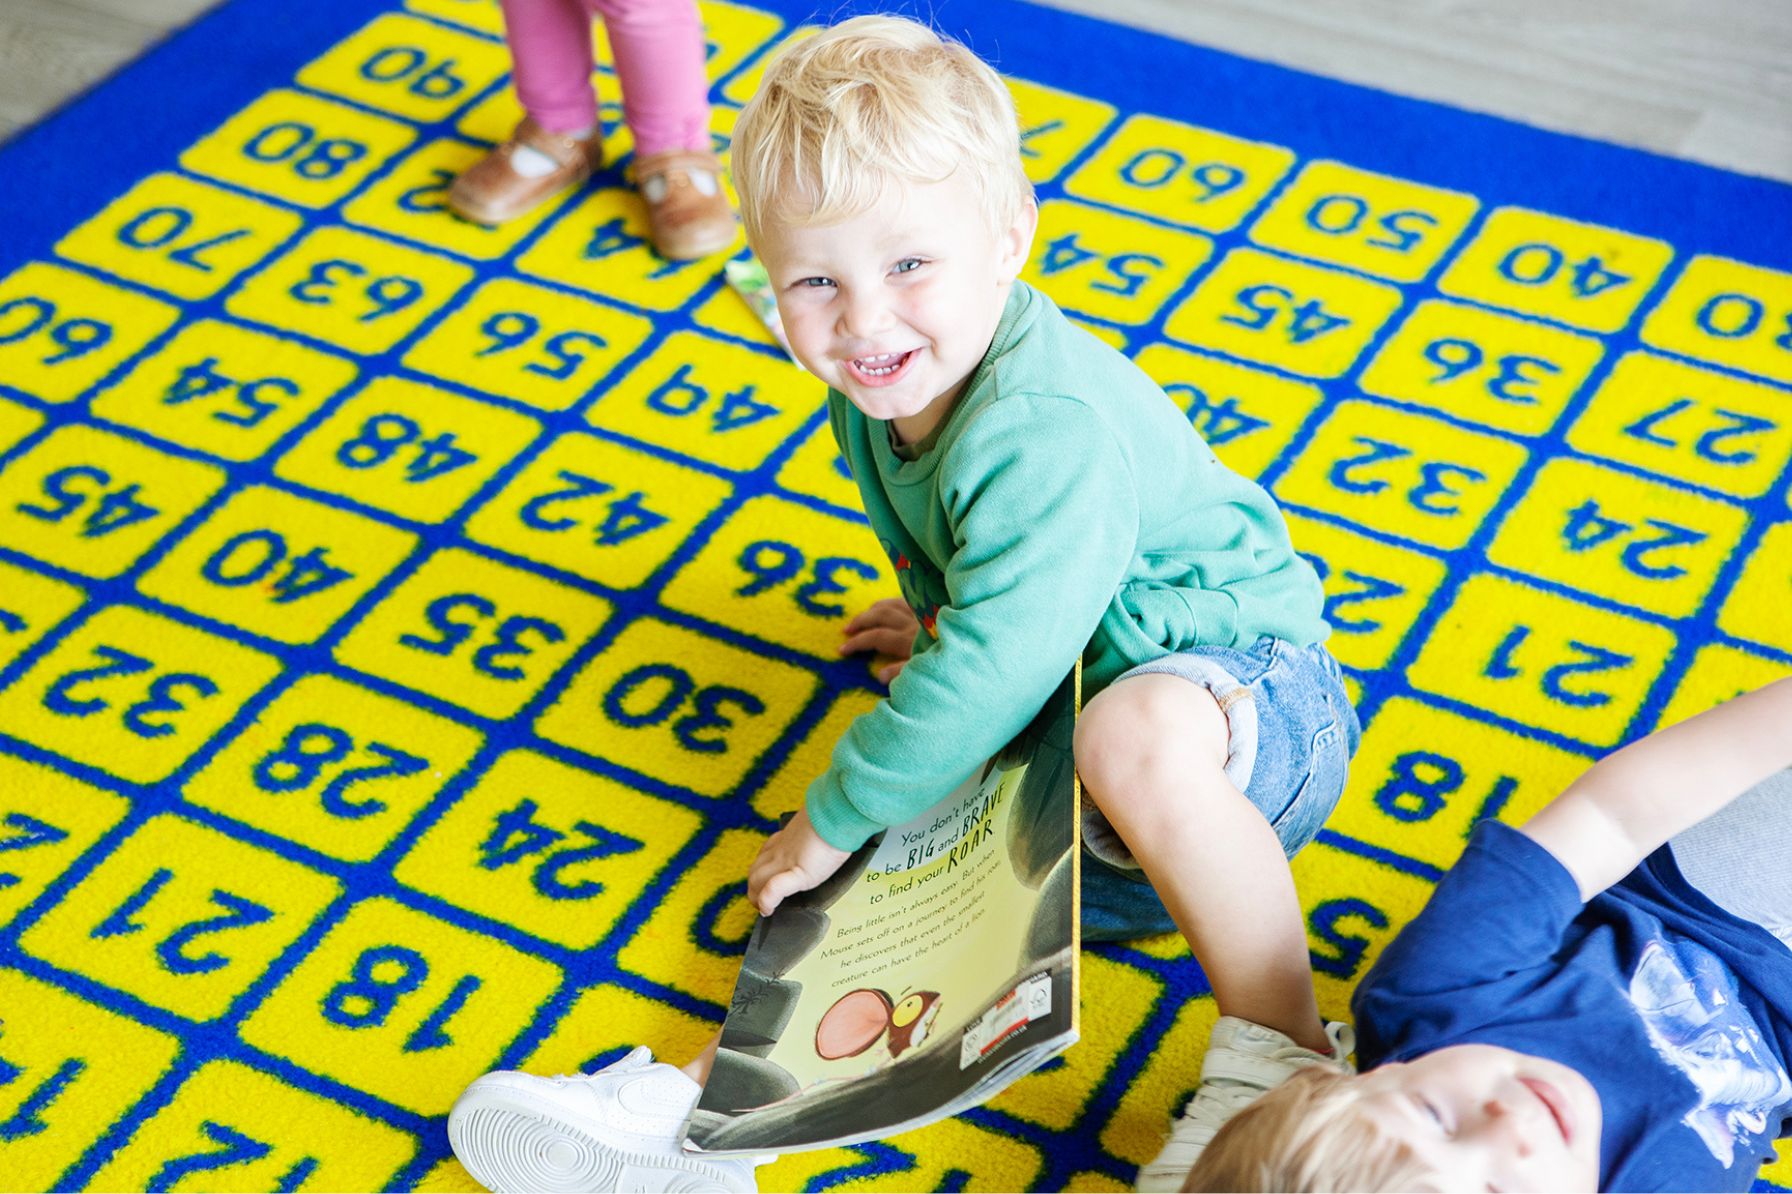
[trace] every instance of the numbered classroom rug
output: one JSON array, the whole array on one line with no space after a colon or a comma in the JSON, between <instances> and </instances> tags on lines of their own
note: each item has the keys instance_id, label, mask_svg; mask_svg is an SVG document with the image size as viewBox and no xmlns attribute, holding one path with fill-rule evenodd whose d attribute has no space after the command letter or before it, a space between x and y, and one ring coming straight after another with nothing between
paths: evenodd
<instances>
[{"instance_id":1,"label":"numbered classroom rug","mask_svg":"<svg viewBox=\"0 0 1792 1194\"><path fill-rule=\"evenodd\" d=\"M864 664L834 655L844 617L895 588L831 446L818 386L781 357L711 261L675 266L646 250L641 209L615 168L537 216L490 231L444 215L445 184L518 118L491 0L233 0L0 153L0 1186L7 1189L470 1190L446 1146L443 1116L466 1081L495 1066L554 1073L602 1064L636 1041L683 1061L719 1022L752 915L742 896L746 862L878 689ZM1043 214L1030 279L1156 377L1225 461L1270 486L1325 581L1334 638L1368 728L1348 793L1322 838L1295 861L1325 1011L1343 1017L1353 982L1424 899L1479 817L1524 818L1604 750L1792 670L1792 188L1342 85L1007 0L940 4L936 17L1011 75ZM1125 1189L1190 1091L1214 1007L1179 938L1087 951L1082 1044L967 1116L877 1145L796 1155L760 1171L765 1189ZM808 0L705 3L721 147L769 49L803 32ZM629 152L604 73L611 162Z\"/></svg>"}]
</instances>

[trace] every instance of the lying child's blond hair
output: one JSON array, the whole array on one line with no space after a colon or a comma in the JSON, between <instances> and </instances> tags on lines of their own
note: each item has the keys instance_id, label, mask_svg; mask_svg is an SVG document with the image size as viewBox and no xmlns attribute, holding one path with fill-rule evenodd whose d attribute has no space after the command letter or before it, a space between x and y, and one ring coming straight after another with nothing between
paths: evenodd
<instances>
[{"instance_id":1,"label":"lying child's blond hair","mask_svg":"<svg viewBox=\"0 0 1792 1194\"><path fill-rule=\"evenodd\" d=\"M1355 1076L1316 1066L1301 1071L1242 1110L1220 1129L1195 1165L1183 1187L1185 1191L1327 1192L1332 1191L1440 1191L1447 1186L1403 1144L1381 1133L1370 1118L1356 1113Z\"/></svg>"},{"instance_id":2,"label":"lying child's blond hair","mask_svg":"<svg viewBox=\"0 0 1792 1194\"><path fill-rule=\"evenodd\" d=\"M782 218L825 225L867 212L894 181L930 184L961 170L975 184L993 228L1009 227L1033 193L1021 161L1019 130L1012 97L996 72L965 47L910 19L861 15L786 48L775 57L733 131L732 170L748 240L755 244L769 212L777 207Z\"/></svg>"}]
</instances>

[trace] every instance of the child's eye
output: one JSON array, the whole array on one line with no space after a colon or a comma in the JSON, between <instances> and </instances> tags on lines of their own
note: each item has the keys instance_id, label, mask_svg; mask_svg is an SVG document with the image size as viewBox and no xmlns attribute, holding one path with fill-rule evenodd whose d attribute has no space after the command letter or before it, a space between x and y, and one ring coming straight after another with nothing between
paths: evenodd
<instances>
[{"instance_id":1,"label":"child's eye","mask_svg":"<svg viewBox=\"0 0 1792 1194\"><path fill-rule=\"evenodd\" d=\"M820 288L834 285L833 279L818 276L803 278L795 284L800 288Z\"/></svg>"},{"instance_id":2,"label":"child's eye","mask_svg":"<svg viewBox=\"0 0 1792 1194\"><path fill-rule=\"evenodd\" d=\"M1409 1094L1408 1098L1421 1118L1430 1122L1442 1135L1449 1136L1453 1134L1451 1127L1439 1106L1429 1098L1415 1094Z\"/></svg>"},{"instance_id":3,"label":"child's eye","mask_svg":"<svg viewBox=\"0 0 1792 1194\"><path fill-rule=\"evenodd\" d=\"M1441 1110L1428 1099L1419 1099L1420 1104L1426 1116L1432 1120L1440 1130L1447 1135L1451 1134L1451 1129Z\"/></svg>"},{"instance_id":4,"label":"child's eye","mask_svg":"<svg viewBox=\"0 0 1792 1194\"><path fill-rule=\"evenodd\" d=\"M892 268L892 272L899 274L907 273L919 268L924 263L922 259L910 257L897 262Z\"/></svg>"}]
</instances>

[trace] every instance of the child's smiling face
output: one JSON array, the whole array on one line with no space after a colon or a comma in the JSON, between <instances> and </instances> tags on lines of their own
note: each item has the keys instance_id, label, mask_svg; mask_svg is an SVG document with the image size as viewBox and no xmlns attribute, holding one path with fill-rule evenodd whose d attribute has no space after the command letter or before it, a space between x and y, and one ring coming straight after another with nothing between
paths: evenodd
<instances>
[{"instance_id":1,"label":"child's smiling face","mask_svg":"<svg viewBox=\"0 0 1792 1194\"><path fill-rule=\"evenodd\" d=\"M1597 1093L1583 1076L1571 1068L1540 1057L1488 1045L1461 1045L1438 1050L1408 1062L1383 1065L1354 1079L1359 1107L1382 1133L1402 1143L1448 1182L1444 1189L1471 1191L1591 1191L1597 1188L1602 1113Z\"/></svg>"},{"instance_id":2,"label":"child's smiling face","mask_svg":"<svg viewBox=\"0 0 1792 1194\"><path fill-rule=\"evenodd\" d=\"M791 348L804 366L872 418L892 421L902 442L921 440L941 423L993 339L1009 290L1025 262L1038 212L1029 200L1009 228L995 230L975 187L959 173L937 183L892 182L868 211L833 224L804 223L781 211L768 212L755 247L766 264Z\"/></svg>"}]
</instances>

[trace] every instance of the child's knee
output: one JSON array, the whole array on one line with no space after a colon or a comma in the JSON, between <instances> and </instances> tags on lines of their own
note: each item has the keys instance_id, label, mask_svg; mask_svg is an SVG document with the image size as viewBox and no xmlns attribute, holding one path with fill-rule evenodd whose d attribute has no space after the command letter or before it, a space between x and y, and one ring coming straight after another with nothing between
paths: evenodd
<instances>
[{"instance_id":1,"label":"child's knee","mask_svg":"<svg viewBox=\"0 0 1792 1194\"><path fill-rule=\"evenodd\" d=\"M1228 729L1225 717L1209 690L1175 675L1147 674L1119 682L1091 699L1078 720L1074 746L1077 768L1099 807L1108 794L1125 795L1128 801L1148 800L1155 791L1174 789L1184 798L1189 784L1208 772L1220 774L1227 754Z\"/></svg>"}]
</instances>

